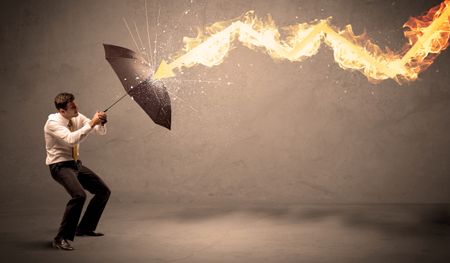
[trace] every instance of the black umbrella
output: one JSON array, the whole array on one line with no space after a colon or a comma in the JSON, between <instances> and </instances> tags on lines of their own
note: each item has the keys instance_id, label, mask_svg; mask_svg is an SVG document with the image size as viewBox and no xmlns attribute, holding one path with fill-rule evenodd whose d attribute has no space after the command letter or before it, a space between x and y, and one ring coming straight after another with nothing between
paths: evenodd
<instances>
[{"instance_id":1,"label":"black umbrella","mask_svg":"<svg viewBox=\"0 0 450 263\"><path fill-rule=\"evenodd\" d=\"M105 57L108 61L119 78L126 92L127 93L105 110L105 112L113 106L124 97L128 94L150 117L155 123L171 130L171 103L169 95L165 86L161 81L154 81L151 79L153 72L148 63L139 55L131 50L118 46L104 44L105 52Z\"/></svg>"}]
</instances>

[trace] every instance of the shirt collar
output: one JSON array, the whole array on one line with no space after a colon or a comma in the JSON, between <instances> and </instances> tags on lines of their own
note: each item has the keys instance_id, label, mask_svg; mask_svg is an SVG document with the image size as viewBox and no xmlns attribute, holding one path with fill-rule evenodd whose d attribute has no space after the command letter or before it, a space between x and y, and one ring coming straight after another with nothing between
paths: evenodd
<instances>
[{"instance_id":1,"label":"shirt collar","mask_svg":"<svg viewBox=\"0 0 450 263\"><path fill-rule=\"evenodd\" d=\"M58 112L57 115L58 118L60 122L61 122L66 126L68 126L69 122L69 120L64 117Z\"/></svg>"}]
</instances>

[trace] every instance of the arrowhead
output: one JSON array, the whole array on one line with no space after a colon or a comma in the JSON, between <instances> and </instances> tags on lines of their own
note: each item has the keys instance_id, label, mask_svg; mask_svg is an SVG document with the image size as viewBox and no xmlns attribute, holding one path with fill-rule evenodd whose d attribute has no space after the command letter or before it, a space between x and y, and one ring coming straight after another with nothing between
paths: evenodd
<instances>
[{"instance_id":1,"label":"arrowhead","mask_svg":"<svg viewBox=\"0 0 450 263\"><path fill-rule=\"evenodd\" d=\"M164 78L174 77L175 75L171 66L164 60L162 60L160 65L151 79L156 80Z\"/></svg>"}]
</instances>

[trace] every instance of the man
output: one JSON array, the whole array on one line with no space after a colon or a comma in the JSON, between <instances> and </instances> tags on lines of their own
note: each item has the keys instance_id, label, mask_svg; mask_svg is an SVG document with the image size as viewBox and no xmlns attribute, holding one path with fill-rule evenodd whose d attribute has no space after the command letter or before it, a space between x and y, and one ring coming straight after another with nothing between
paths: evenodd
<instances>
[{"instance_id":1,"label":"man","mask_svg":"<svg viewBox=\"0 0 450 263\"><path fill-rule=\"evenodd\" d=\"M90 119L79 113L72 94L68 93L61 93L56 96L54 102L58 113L50 114L44 128L47 157L46 162L50 169L51 175L58 183L62 185L69 194L71 198L67 204L63 218L58 232L53 242L53 247L64 250L74 250L68 241L69 240L73 241L75 236L103 236L103 234L94 232L111 193L109 189L99 176L82 164L78 157L78 151L79 143L83 141L92 132L102 135L106 134L106 127L107 115L103 112L98 112ZM78 223L86 197L84 188L94 195L87 208L81 221Z\"/></svg>"}]
</instances>

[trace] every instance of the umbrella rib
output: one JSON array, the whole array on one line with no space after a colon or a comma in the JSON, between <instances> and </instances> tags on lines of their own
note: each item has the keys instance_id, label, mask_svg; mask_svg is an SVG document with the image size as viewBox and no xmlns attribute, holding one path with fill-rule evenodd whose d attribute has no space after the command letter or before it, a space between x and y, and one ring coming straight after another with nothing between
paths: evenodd
<instances>
[{"instance_id":1,"label":"umbrella rib","mask_svg":"<svg viewBox=\"0 0 450 263\"><path fill-rule=\"evenodd\" d=\"M152 89L153 92L158 100L158 103L161 104L161 102L160 98L159 98L157 93L156 93L155 89Z\"/></svg>"},{"instance_id":2,"label":"umbrella rib","mask_svg":"<svg viewBox=\"0 0 450 263\"><path fill-rule=\"evenodd\" d=\"M155 95L158 100L158 104L161 105L161 103L162 105L161 100L158 95L156 91L154 90L156 89L152 89ZM164 107L161 107L160 110L162 110L165 116L167 114L165 110L164 111Z\"/></svg>"},{"instance_id":3,"label":"umbrella rib","mask_svg":"<svg viewBox=\"0 0 450 263\"><path fill-rule=\"evenodd\" d=\"M136 58L122 57L117 56L115 57L109 57L106 59L111 60L109 59L114 60L130 60L130 62L135 62L136 60ZM151 70L150 68L149 70Z\"/></svg>"}]
</instances>

